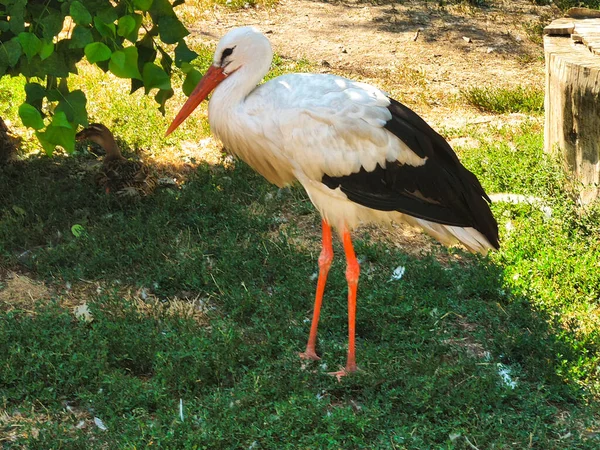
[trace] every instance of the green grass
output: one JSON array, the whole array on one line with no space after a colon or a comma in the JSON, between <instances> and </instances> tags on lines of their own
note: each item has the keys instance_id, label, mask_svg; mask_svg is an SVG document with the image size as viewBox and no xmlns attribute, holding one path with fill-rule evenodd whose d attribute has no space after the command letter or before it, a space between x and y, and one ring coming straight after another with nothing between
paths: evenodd
<instances>
[{"instance_id":1,"label":"green grass","mask_svg":"<svg viewBox=\"0 0 600 450\"><path fill-rule=\"evenodd\" d=\"M472 87L463 91L461 93L466 102L484 112L497 113L513 113L517 112L526 113L542 113L544 106L544 91L538 88L517 86L513 88Z\"/></svg>"},{"instance_id":2,"label":"green grass","mask_svg":"<svg viewBox=\"0 0 600 450\"><path fill-rule=\"evenodd\" d=\"M461 152L462 161L479 176L488 192L508 192L539 197L552 211L550 218L536 205L493 204L502 234L502 248L485 259L435 247L432 253L414 257L358 231L355 246L362 263L357 322L358 363L362 371L340 383L326 374L346 361L346 290L342 249L337 242L320 325L319 350L323 360L304 366L297 357L307 338L319 251L319 220L305 194L297 188L278 191L241 163L231 167L199 165L178 189L162 189L136 202L103 194L84 167L95 158L81 149L72 157L31 155L14 165L0 168L0 270L16 270L48 284L49 294L35 303L23 292L23 301L10 305L0 300L0 439L4 448L195 448L293 448L444 449L483 448L597 449L599 432L600 294L600 206L581 212L571 194L572 187L557 163L542 153L542 130L534 123L496 131L454 130L481 142L479 148ZM126 87L87 69L81 79L71 81L88 91L93 119L109 124L128 148L157 155L167 147L208 136L205 114L197 113L173 137L161 138L168 122L144 96L125 97ZM0 80L0 111L11 119L19 102L18 79ZM183 299L203 306L193 317L167 308ZM275 73L308 68L309 63L275 59ZM71 307L86 301L94 321L76 319ZM389 282L392 271L400 265L407 269L401 281ZM506 385L498 371L506 367L517 386ZM199 67L210 62L210 48L200 49ZM176 98L167 105L168 118L182 102ZM104 421L106 432L94 425L94 416ZM84 232L74 236L72 225L82 225ZM0 280L0 299L9 282Z\"/></svg>"},{"instance_id":3,"label":"green grass","mask_svg":"<svg viewBox=\"0 0 600 450\"><path fill-rule=\"evenodd\" d=\"M19 263L38 278L47 280L55 291L44 305L0 313L0 390L6 415L0 430L14 437L8 448L54 448L60 444L69 448L137 448L151 445L163 448L385 448L465 448L466 439L480 448L568 448L597 449L597 397L598 331L588 313L598 302L598 216L581 217L563 189L564 182L556 166L541 153L541 134L536 129L524 129L483 137L481 149L462 155L466 163L480 175L488 191L505 191L542 196L554 210L550 220L532 205L494 205L503 233L503 249L487 259L467 257L442 265L434 255L415 258L359 235L355 246L364 268L359 292L358 355L362 372L339 383L325 373L343 363L346 343L345 280L340 259L332 267L321 324L320 349L326 367L313 363L303 370L297 356L306 338L318 251L318 219L299 190L278 192L243 165L226 170L201 166L179 191L161 191L137 203L124 203L99 191L90 180L69 178L86 157L29 160L16 170L2 169L0 192L7 207L0 218L1 251L7 268L18 268L17 254L31 250ZM145 288L164 301L191 294L205 300L209 327L177 315L144 313L123 296L123 287ZM60 303L71 295L65 285L81 285L81 279L100 283L104 290L98 295L74 297L89 302L94 319L91 323L79 321ZM306 218L316 231L307 235L279 218L282 207ZM501 381L498 363L509 367L518 386L513 390ZM399 282L387 281L396 266L406 266L406 276ZM77 238L69 231L73 224L83 224L86 233ZM93 416L102 419L109 431L93 426ZM184 405L184 422L179 419L179 399ZM514 225L510 234L505 231L508 220ZM87 428L75 427L83 419Z\"/></svg>"},{"instance_id":4,"label":"green grass","mask_svg":"<svg viewBox=\"0 0 600 450\"><path fill-rule=\"evenodd\" d=\"M600 0L533 0L533 3L540 5L546 5L553 4L562 10L566 12L569 8L576 7L585 7L595 9L600 9Z\"/></svg>"}]
</instances>

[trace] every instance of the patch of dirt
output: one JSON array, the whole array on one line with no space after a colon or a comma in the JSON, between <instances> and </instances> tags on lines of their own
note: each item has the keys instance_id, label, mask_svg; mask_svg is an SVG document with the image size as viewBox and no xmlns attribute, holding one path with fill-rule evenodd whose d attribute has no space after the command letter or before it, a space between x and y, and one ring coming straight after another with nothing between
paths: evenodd
<instances>
[{"instance_id":1,"label":"patch of dirt","mask_svg":"<svg viewBox=\"0 0 600 450\"><path fill-rule=\"evenodd\" d=\"M485 7L473 7L463 4L439 6L438 2L422 0L370 2L362 0L335 1L295 0L281 0L276 7L244 9L233 13L218 9L196 13L196 22L190 25L193 40L215 42L231 28L246 25L254 25L267 34L276 52L284 57L321 62L323 71L339 72L350 77L364 79L378 85L408 104L420 106L419 112L435 123L442 123L440 115L447 119L455 108L451 101L461 90L471 86L496 85L531 85L541 87L544 81L544 65L541 44L535 42L532 33L559 13L551 7L534 5L528 0L488 0ZM467 114L476 118L477 112L473 110Z\"/></svg>"},{"instance_id":2,"label":"patch of dirt","mask_svg":"<svg viewBox=\"0 0 600 450\"><path fill-rule=\"evenodd\" d=\"M34 307L37 303L47 301L51 295L51 291L42 282L36 281L24 275L20 275L11 271L0 283L0 309L7 310L21 309L28 310Z\"/></svg>"}]
</instances>

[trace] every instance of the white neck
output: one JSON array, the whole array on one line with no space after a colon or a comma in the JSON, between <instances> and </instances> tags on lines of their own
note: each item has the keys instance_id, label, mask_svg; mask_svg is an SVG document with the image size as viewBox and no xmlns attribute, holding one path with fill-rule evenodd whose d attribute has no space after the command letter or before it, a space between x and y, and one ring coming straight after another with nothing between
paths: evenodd
<instances>
[{"instance_id":1,"label":"white neck","mask_svg":"<svg viewBox=\"0 0 600 450\"><path fill-rule=\"evenodd\" d=\"M271 59L265 62L255 61L242 66L219 84L212 94L209 104L209 118L212 111L218 108L224 113L229 113L231 109L235 108L243 103L262 79L268 72L271 64Z\"/></svg>"}]
</instances>

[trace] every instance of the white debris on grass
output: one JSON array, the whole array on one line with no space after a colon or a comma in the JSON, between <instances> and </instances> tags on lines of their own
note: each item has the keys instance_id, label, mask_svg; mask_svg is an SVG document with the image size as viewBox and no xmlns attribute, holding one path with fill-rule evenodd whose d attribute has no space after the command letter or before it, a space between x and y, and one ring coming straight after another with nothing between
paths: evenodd
<instances>
[{"instance_id":1,"label":"white debris on grass","mask_svg":"<svg viewBox=\"0 0 600 450\"><path fill-rule=\"evenodd\" d=\"M389 282L393 281L397 281L401 279L405 273L406 268L403 266L399 266L394 269L394 270L390 279L389 278Z\"/></svg>"},{"instance_id":2,"label":"white debris on grass","mask_svg":"<svg viewBox=\"0 0 600 450\"><path fill-rule=\"evenodd\" d=\"M94 417L94 422L97 427L103 431L107 431L108 429L101 419L97 417Z\"/></svg>"},{"instance_id":3,"label":"white debris on grass","mask_svg":"<svg viewBox=\"0 0 600 450\"><path fill-rule=\"evenodd\" d=\"M449 439L453 442L457 440L457 439L461 437L461 433L450 433L449 435Z\"/></svg>"},{"instance_id":4,"label":"white debris on grass","mask_svg":"<svg viewBox=\"0 0 600 450\"><path fill-rule=\"evenodd\" d=\"M498 373L505 385L511 388L511 389L515 389L517 385L516 381L513 380L511 374L511 368L501 363L497 363Z\"/></svg>"},{"instance_id":5,"label":"white debris on grass","mask_svg":"<svg viewBox=\"0 0 600 450\"><path fill-rule=\"evenodd\" d=\"M179 413L181 421L183 422L184 420L183 403L183 401L180 397L179 408Z\"/></svg>"},{"instance_id":6,"label":"white debris on grass","mask_svg":"<svg viewBox=\"0 0 600 450\"><path fill-rule=\"evenodd\" d=\"M318 272L314 272L310 277L310 280L313 281L317 279L318 277Z\"/></svg>"},{"instance_id":7,"label":"white debris on grass","mask_svg":"<svg viewBox=\"0 0 600 450\"><path fill-rule=\"evenodd\" d=\"M73 308L73 312L76 318L85 322L90 322L94 319L92 314L86 302L84 302L84 303L80 305Z\"/></svg>"}]
</instances>

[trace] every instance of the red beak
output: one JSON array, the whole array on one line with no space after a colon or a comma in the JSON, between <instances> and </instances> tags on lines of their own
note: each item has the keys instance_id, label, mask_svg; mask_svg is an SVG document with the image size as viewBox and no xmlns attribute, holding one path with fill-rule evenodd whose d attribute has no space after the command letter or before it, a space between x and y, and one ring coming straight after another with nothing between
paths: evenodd
<instances>
[{"instance_id":1,"label":"red beak","mask_svg":"<svg viewBox=\"0 0 600 450\"><path fill-rule=\"evenodd\" d=\"M167 136L177 128L195 109L215 88L219 83L225 79L227 75L223 73L223 68L212 65L207 71L194 90L190 95L187 101L183 106L169 127L165 136Z\"/></svg>"}]
</instances>

